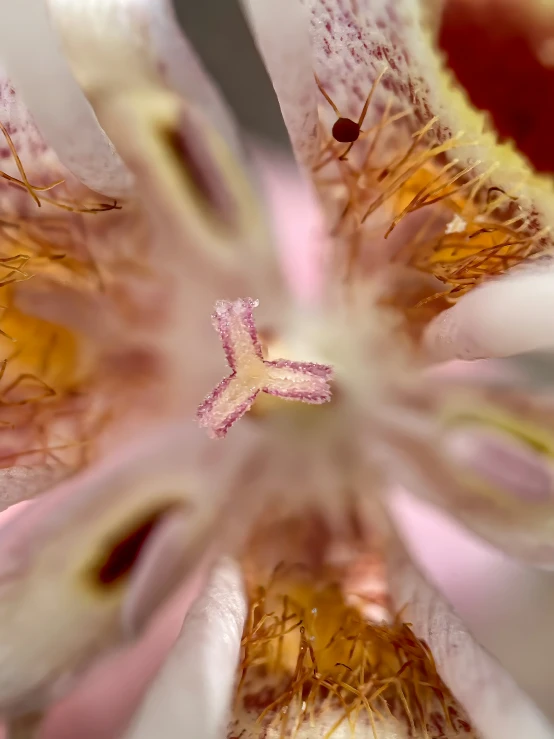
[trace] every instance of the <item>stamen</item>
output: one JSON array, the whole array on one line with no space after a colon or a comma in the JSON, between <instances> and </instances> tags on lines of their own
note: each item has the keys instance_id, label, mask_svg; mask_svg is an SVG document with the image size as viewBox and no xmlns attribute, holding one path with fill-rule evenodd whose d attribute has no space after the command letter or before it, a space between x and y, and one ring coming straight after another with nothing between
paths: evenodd
<instances>
[{"instance_id":1,"label":"stamen","mask_svg":"<svg viewBox=\"0 0 554 739\"><path fill-rule=\"evenodd\" d=\"M252 315L253 310L259 302L248 298L234 301L218 301L211 321L221 338L228 365L232 371L206 398L197 410L197 418L201 426L205 427L212 438L223 438L231 426L251 408L258 394L262 392L288 400L300 401L311 404L322 404L332 399L329 384L333 372L329 366L307 362L300 362L283 359L270 361L265 360Z\"/></svg>"},{"instance_id":2,"label":"stamen","mask_svg":"<svg viewBox=\"0 0 554 739\"><path fill-rule=\"evenodd\" d=\"M29 209L7 195L4 199L5 212L0 213L0 288L4 288L1 307L0 336L13 345L0 358L0 423L5 453L0 460L0 467L12 466L22 459L25 464L52 464L76 468L86 463L91 452L91 440L100 434L106 417L99 394L91 405L88 400L93 384L80 355L80 341L68 330L16 309L19 283L47 275L52 283L76 284L76 277L92 290L104 288L98 267L85 242L74 243L79 219L66 217L68 213L94 214L121 208L117 203L77 202L58 194L62 179L46 184L36 185L32 183L6 127L0 123L0 131L6 140L19 176L0 171L0 177L10 189L23 190L43 212L29 216ZM49 207L56 209L62 213L49 214Z\"/></svg>"},{"instance_id":3,"label":"stamen","mask_svg":"<svg viewBox=\"0 0 554 739\"><path fill-rule=\"evenodd\" d=\"M34 200L39 208L43 202L52 205L61 209L73 212L90 213L97 213L121 208L114 199L113 204L105 203L101 203L90 207L77 205L77 204L44 196L39 196L37 193L50 190L64 183L63 179L42 187L31 185L27 177L23 165L11 138L5 126L0 121L0 130L4 136L21 177L20 179L11 176L4 172L0 171L0 177L6 180L10 183L26 190Z\"/></svg>"},{"instance_id":4,"label":"stamen","mask_svg":"<svg viewBox=\"0 0 554 739\"><path fill-rule=\"evenodd\" d=\"M411 135L403 150L396 153L386 163L373 161L380 148L391 149L396 134L406 138L407 132L401 121L413 111L393 111L390 97L378 121L359 136L353 163L347 162L329 135L313 168L315 183L326 199L337 203L336 220L329 233L335 239L338 268L347 282L352 280L369 254L368 264L383 264L383 258L372 259L370 253L373 245L388 237L405 218L425 209L429 212L425 237L420 233L401 249L395 245L388 261L407 264L438 279L446 288L401 309L406 313L442 298L438 309L442 310L478 284L513 267L522 261L542 254L549 243L549 233L544 229L539 232L521 210L517 201L517 187L510 193L490 182L500 163L494 163L482 172L477 172L482 163L477 159L463 166L455 150L464 146L464 158L468 147L474 146L479 142L465 140L462 131L446 139L436 116ZM320 84L320 89L339 116L338 110ZM369 218L374 218L369 232L367 225ZM383 144L382 139L386 132L390 135ZM367 102L367 114L371 101L371 94ZM418 222L417 229L421 232L422 224Z\"/></svg>"},{"instance_id":5,"label":"stamen","mask_svg":"<svg viewBox=\"0 0 554 739\"><path fill-rule=\"evenodd\" d=\"M358 726L376 739L388 736L390 723L406 727L406 735L431 739L475 736L465 714L439 677L431 652L425 642L418 639L399 613L390 623L374 624L364 618L358 609L346 603L340 585L328 571L318 578L279 567L266 585L252 588L249 612L242 641L242 653L234 713L237 718L245 711L257 711L256 732L287 738L295 737L300 731L327 729L324 738L331 739L346 721L353 736Z\"/></svg>"}]
</instances>

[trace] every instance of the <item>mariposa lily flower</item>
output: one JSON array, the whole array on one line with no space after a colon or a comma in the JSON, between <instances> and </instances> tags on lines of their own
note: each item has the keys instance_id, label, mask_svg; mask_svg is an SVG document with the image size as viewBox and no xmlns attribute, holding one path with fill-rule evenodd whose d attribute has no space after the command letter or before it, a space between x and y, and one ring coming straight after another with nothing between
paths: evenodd
<instances>
[{"instance_id":1,"label":"mariposa lily flower","mask_svg":"<svg viewBox=\"0 0 554 739\"><path fill-rule=\"evenodd\" d=\"M291 290L279 266L236 129L178 31L166 2L26 0L9 7L2 30L4 131L2 210L6 359L4 373L6 502L44 493L5 527L0 542L0 708L14 736L34 736L44 712L96 658L140 632L158 606L199 563L227 552L241 561L221 564L185 624L181 641L127 736L189 735L199 739L267 737L551 737L554 729L508 675L477 645L449 607L416 570L395 531L386 493L392 479L442 507L490 541L533 564L550 568L554 561L552 496L553 402L547 387L535 385L525 360L483 381L439 378L428 371L430 358L500 356L550 346L549 208L552 189L513 148L499 143L445 72L433 43L437 17L426 19L426 3L328 0L252 0L246 6L279 96L298 160L312 177L329 221L329 252L318 292L309 300ZM37 68L52 81L46 89Z\"/></svg>"}]
</instances>

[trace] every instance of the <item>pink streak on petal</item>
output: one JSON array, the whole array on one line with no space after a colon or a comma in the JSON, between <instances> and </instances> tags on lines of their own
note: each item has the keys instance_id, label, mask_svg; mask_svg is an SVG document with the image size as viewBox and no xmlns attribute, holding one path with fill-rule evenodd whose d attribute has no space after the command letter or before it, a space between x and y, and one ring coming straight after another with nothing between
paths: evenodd
<instances>
[{"instance_id":1,"label":"pink streak on petal","mask_svg":"<svg viewBox=\"0 0 554 739\"><path fill-rule=\"evenodd\" d=\"M291 158L284 155L272 153L261 149L254 149L254 153L259 165L262 182L271 206L272 226L276 237L282 263L290 288L296 299L305 304L317 303L321 295L324 283L324 264L329 245L323 220L323 215L311 186L301 174Z\"/></svg>"},{"instance_id":2,"label":"pink streak on petal","mask_svg":"<svg viewBox=\"0 0 554 739\"><path fill-rule=\"evenodd\" d=\"M445 441L448 450L457 463L484 479L498 489L527 501L531 504L547 502L554 497L554 470L550 465L547 457L536 452L527 444L511 438L506 434L489 432L469 426L449 433Z\"/></svg>"}]
</instances>

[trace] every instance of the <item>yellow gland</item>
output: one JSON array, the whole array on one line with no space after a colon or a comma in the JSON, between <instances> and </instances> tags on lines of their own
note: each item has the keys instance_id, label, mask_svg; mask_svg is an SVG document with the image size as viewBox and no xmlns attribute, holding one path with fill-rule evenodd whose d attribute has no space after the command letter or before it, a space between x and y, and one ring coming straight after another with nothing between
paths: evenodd
<instances>
[{"instance_id":1,"label":"yellow gland","mask_svg":"<svg viewBox=\"0 0 554 739\"><path fill-rule=\"evenodd\" d=\"M242 641L242 656L239 672L234 716L231 722L231 737L245 710L256 713L257 736L294 737L303 728L331 722L323 737L330 739L345 725L354 734L357 723L366 726L375 739L391 735L384 730L392 721L413 737L466 737L474 735L466 715L439 677L429 647L415 636L409 624L403 622L401 614L379 624L373 623L363 615L364 606L377 606L386 614L386 601L378 596L366 600L346 597L339 581L328 570L318 579L300 567L278 567L268 583L250 587L250 607Z\"/></svg>"}]
</instances>

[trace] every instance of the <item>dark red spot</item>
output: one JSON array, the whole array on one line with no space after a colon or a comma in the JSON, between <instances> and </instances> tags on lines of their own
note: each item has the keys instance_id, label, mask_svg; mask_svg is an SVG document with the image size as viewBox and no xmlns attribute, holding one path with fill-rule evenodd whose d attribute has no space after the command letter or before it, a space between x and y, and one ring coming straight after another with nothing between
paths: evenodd
<instances>
[{"instance_id":1,"label":"dark red spot","mask_svg":"<svg viewBox=\"0 0 554 739\"><path fill-rule=\"evenodd\" d=\"M544 172L554 172L554 148L552 144L552 133L554 126L554 67L548 69L539 59L536 52L541 42L554 34L554 16L550 21L544 16L533 18L529 8L532 4L518 3L513 0L448 0L444 13L439 40L441 48L446 52L448 63L468 93L474 105L489 112L501 137L513 139L518 147L531 161L537 170Z\"/></svg>"},{"instance_id":2,"label":"dark red spot","mask_svg":"<svg viewBox=\"0 0 554 739\"><path fill-rule=\"evenodd\" d=\"M342 143L350 143L354 142L359 138L360 132L360 128L358 124L350 119L341 117L337 119L332 129L332 134L335 140Z\"/></svg>"},{"instance_id":3,"label":"dark red spot","mask_svg":"<svg viewBox=\"0 0 554 739\"><path fill-rule=\"evenodd\" d=\"M161 131L162 136L174 156L176 161L182 165L183 171L190 183L194 185L197 196L217 217L231 226L235 224L236 214L236 205L224 179L221 174L219 166L215 161L198 122L188 115L183 114L178 129L168 129Z\"/></svg>"},{"instance_id":4,"label":"dark red spot","mask_svg":"<svg viewBox=\"0 0 554 739\"><path fill-rule=\"evenodd\" d=\"M152 532L157 522L157 518L152 518L141 525L118 542L114 544L98 571L97 578L100 585L107 586L112 585L119 581L129 573L138 559L141 551L149 536Z\"/></svg>"}]
</instances>

